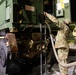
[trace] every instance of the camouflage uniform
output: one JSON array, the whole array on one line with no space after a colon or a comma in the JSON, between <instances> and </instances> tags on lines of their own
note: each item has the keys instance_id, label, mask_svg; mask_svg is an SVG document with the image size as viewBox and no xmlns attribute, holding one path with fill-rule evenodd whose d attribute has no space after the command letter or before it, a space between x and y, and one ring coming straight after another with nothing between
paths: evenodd
<instances>
[{"instance_id":1,"label":"camouflage uniform","mask_svg":"<svg viewBox=\"0 0 76 75\"><path fill-rule=\"evenodd\" d=\"M67 63L67 59L69 50L69 46L68 41L69 31L70 31L68 26L63 22L64 23L59 22L55 17L47 13L45 13L46 16L59 27L59 29L56 37L55 46L56 50L57 48L58 56L59 58L62 63ZM68 68L65 68L59 65L59 70L60 68L61 75L68 75Z\"/></svg>"}]
</instances>

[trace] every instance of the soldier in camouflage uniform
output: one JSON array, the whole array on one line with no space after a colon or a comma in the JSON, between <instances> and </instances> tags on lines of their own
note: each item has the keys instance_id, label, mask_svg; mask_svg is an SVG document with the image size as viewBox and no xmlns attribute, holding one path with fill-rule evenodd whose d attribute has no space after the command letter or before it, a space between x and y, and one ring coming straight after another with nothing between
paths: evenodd
<instances>
[{"instance_id":1,"label":"soldier in camouflage uniform","mask_svg":"<svg viewBox=\"0 0 76 75\"><path fill-rule=\"evenodd\" d=\"M58 57L62 63L67 63L67 60L69 49L68 39L70 31L68 25L70 22L69 20L66 20L61 23L62 22L60 22L53 16L52 15L45 12L45 14L44 12L45 16L49 18L49 21L50 19L53 23L57 24L55 25L59 27L59 29L56 37L55 46L55 47L58 53ZM59 67L61 75L68 75L68 68L65 67L65 68L60 65L59 66Z\"/></svg>"}]
</instances>

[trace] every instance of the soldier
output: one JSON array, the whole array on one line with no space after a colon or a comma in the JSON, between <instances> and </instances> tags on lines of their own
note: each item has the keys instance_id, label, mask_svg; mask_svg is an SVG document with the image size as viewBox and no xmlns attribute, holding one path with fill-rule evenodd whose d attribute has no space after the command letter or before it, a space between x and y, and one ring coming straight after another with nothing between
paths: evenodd
<instances>
[{"instance_id":1,"label":"soldier","mask_svg":"<svg viewBox=\"0 0 76 75\"><path fill-rule=\"evenodd\" d=\"M57 49L58 57L62 63L67 63L67 59L69 50L68 38L69 36L70 30L68 26L68 24L71 22L68 20L67 19L62 22L58 22L60 21L53 16L52 15L45 12L44 11L44 15L49 18L49 21L50 19L53 23L57 24L55 25L59 27L59 28L56 38L55 45L56 51ZM68 68L65 67L65 68L60 65L59 66L59 67L61 75L68 75Z\"/></svg>"}]
</instances>

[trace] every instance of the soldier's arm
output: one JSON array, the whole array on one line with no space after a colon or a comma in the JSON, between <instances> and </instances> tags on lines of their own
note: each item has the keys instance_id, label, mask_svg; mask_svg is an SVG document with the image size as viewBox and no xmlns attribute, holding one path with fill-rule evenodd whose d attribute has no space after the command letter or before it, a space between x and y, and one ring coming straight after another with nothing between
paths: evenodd
<instances>
[{"instance_id":1,"label":"soldier's arm","mask_svg":"<svg viewBox=\"0 0 76 75\"><path fill-rule=\"evenodd\" d=\"M44 12L44 15L51 21L57 25L55 26L57 26L61 29L63 29L64 26L63 25L60 21L59 23L59 20L52 15L46 12Z\"/></svg>"},{"instance_id":2,"label":"soldier's arm","mask_svg":"<svg viewBox=\"0 0 76 75\"><path fill-rule=\"evenodd\" d=\"M55 17L50 14L46 12L44 12L45 16L50 20L55 23L58 23L59 22Z\"/></svg>"}]
</instances>

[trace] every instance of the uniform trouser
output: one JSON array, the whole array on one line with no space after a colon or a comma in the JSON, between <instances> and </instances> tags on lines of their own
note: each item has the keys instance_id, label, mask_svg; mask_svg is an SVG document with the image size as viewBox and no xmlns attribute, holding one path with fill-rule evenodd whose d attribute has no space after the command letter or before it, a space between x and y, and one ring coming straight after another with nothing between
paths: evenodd
<instances>
[{"instance_id":1,"label":"uniform trouser","mask_svg":"<svg viewBox=\"0 0 76 75\"><path fill-rule=\"evenodd\" d=\"M58 56L61 62L63 63L67 63L67 60L69 49L58 49ZM68 68L65 67L65 68L60 65L59 66L60 72L61 74L59 75L68 75Z\"/></svg>"}]
</instances>

